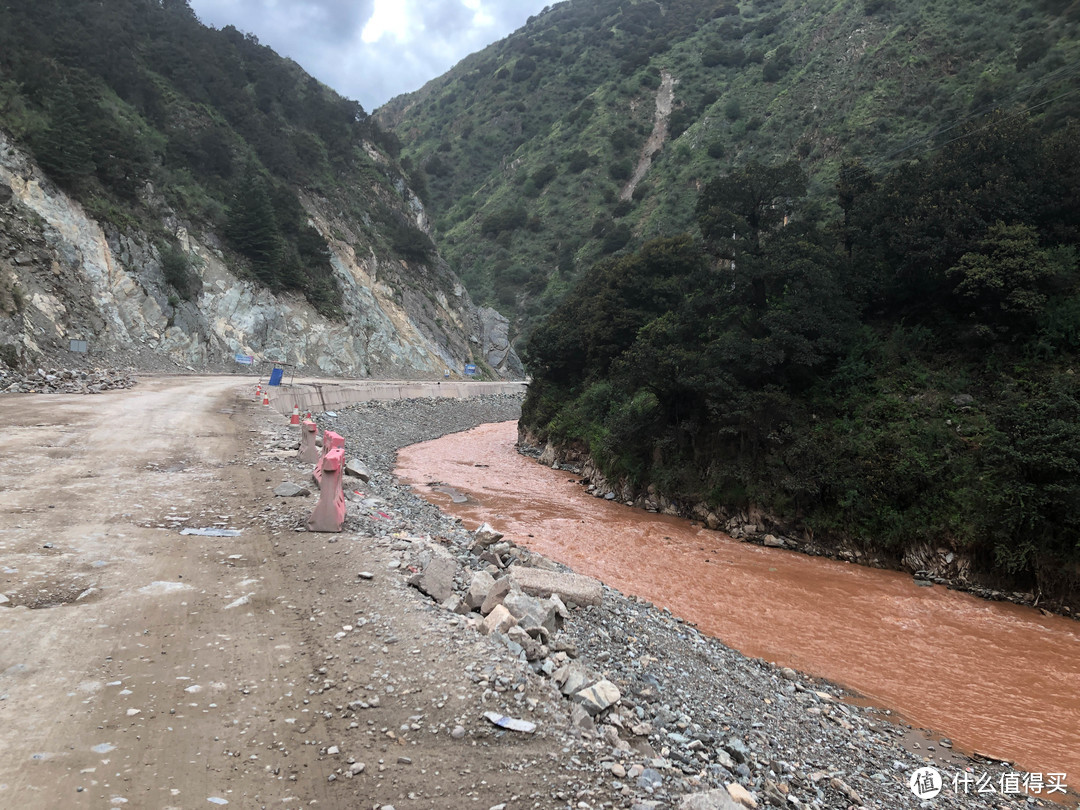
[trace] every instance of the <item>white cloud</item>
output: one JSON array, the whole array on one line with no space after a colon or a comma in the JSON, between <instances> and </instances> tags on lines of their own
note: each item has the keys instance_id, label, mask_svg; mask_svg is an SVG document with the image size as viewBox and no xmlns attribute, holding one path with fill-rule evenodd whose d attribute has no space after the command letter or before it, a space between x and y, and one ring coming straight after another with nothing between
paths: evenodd
<instances>
[{"instance_id":1,"label":"white cloud","mask_svg":"<svg viewBox=\"0 0 1080 810\"><path fill-rule=\"evenodd\" d=\"M219 28L232 25L293 60L341 94L357 100L369 111L396 95L414 90L450 69L456 62L524 25L528 17L544 8L552 0L189 0L204 23Z\"/></svg>"},{"instance_id":2,"label":"white cloud","mask_svg":"<svg viewBox=\"0 0 1080 810\"><path fill-rule=\"evenodd\" d=\"M374 43L385 37L389 36L403 43L408 42L412 34L409 15L405 4L396 0L374 0L374 12L361 31L361 40L365 43Z\"/></svg>"},{"instance_id":3,"label":"white cloud","mask_svg":"<svg viewBox=\"0 0 1080 810\"><path fill-rule=\"evenodd\" d=\"M474 11L473 22L474 27L479 28L489 27L495 25L495 18L485 9L481 0L462 0L464 6Z\"/></svg>"}]
</instances>

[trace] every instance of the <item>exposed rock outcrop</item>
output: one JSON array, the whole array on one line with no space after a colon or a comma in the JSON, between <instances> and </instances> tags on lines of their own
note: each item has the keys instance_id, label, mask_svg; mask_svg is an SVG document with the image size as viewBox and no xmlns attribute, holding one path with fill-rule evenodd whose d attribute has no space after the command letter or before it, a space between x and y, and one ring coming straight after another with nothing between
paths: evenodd
<instances>
[{"instance_id":1,"label":"exposed rock outcrop","mask_svg":"<svg viewBox=\"0 0 1080 810\"><path fill-rule=\"evenodd\" d=\"M192 229L148 187L146 194L163 213L163 224L183 247L200 282L190 300L183 300L164 279L160 253L151 234L100 222L51 182L4 133L0 134L0 339L6 356L25 365L67 352L71 338L87 341L92 364L204 368L231 362L234 354L253 355L259 361L287 362L307 370L343 376L441 376L445 368L460 369L466 362L487 363L505 376L521 376L521 366L493 310L480 314L458 279L440 258L414 264L380 254L347 219L333 214L325 201L307 196L303 201L311 222L331 247L331 263L343 295L344 320L323 318L301 295L277 294L232 273L214 233ZM405 187L399 201L420 228L427 226L422 206Z\"/></svg>"},{"instance_id":2,"label":"exposed rock outcrop","mask_svg":"<svg viewBox=\"0 0 1080 810\"><path fill-rule=\"evenodd\" d=\"M518 378L524 376L524 369L512 346L509 338L510 324L508 319L497 311L489 307L481 307L478 311L480 323L480 332L481 350L487 363L501 375Z\"/></svg>"}]
</instances>

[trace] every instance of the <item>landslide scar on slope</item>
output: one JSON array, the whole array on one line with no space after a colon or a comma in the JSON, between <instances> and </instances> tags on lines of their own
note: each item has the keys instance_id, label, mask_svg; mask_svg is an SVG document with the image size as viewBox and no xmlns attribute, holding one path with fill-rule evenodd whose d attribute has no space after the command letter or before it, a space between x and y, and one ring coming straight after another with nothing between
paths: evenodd
<instances>
[{"instance_id":1,"label":"landslide scar on slope","mask_svg":"<svg viewBox=\"0 0 1080 810\"><path fill-rule=\"evenodd\" d=\"M638 185L651 167L653 158L662 148L668 137L668 122L673 106L675 78L665 69L661 74L661 83L657 92L653 131L643 147L639 161L632 176L620 193L619 200L630 200Z\"/></svg>"}]
</instances>

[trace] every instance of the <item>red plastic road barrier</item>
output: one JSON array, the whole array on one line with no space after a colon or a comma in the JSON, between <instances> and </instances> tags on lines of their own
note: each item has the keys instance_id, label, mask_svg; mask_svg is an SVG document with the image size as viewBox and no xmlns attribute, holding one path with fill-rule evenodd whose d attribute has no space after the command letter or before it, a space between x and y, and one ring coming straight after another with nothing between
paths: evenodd
<instances>
[{"instance_id":1,"label":"red plastic road barrier","mask_svg":"<svg viewBox=\"0 0 1080 810\"><path fill-rule=\"evenodd\" d=\"M294 405L293 412L290 419L290 425L300 425L300 418L298 406Z\"/></svg>"},{"instance_id":2,"label":"red plastic road barrier","mask_svg":"<svg viewBox=\"0 0 1080 810\"><path fill-rule=\"evenodd\" d=\"M317 424L312 421L308 420L302 423L301 428L301 437L300 446L297 457L298 460L305 463L315 463L319 461L320 455L320 450L316 443L318 432Z\"/></svg>"},{"instance_id":3,"label":"red plastic road barrier","mask_svg":"<svg viewBox=\"0 0 1080 810\"><path fill-rule=\"evenodd\" d=\"M320 483L320 495L319 500L309 516L306 524L308 531L319 532L341 532L344 524L346 508L342 482L342 470L344 463L344 448L338 447L326 453L320 463L322 473Z\"/></svg>"},{"instance_id":4,"label":"red plastic road barrier","mask_svg":"<svg viewBox=\"0 0 1080 810\"><path fill-rule=\"evenodd\" d=\"M321 485L322 469L322 463L329 452L335 449L340 449L344 452L344 437L332 431L326 430L323 434L323 441L322 454L313 471L313 477L316 483Z\"/></svg>"}]
</instances>

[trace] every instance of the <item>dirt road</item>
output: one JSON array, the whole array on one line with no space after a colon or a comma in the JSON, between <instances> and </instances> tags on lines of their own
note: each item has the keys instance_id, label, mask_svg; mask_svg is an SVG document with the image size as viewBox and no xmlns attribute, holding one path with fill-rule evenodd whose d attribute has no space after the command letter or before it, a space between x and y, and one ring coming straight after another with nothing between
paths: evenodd
<instances>
[{"instance_id":1,"label":"dirt road","mask_svg":"<svg viewBox=\"0 0 1080 810\"><path fill-rule=\"evenodd\" d=\"M248 385L223 378L144 378L135 389L96 396L13 396L0 399L0 592L10 601L0 607L0 808L47 808L346 807L456 807L525 806L567 806L552 797L573 775L549 783L529 768L565 756L565 735L510 735L475 721L499 692L525 699L531 687L470 678L470 663L499 661L487 638L455 632L456 618L426 603L387 571L390 551L293 530L311 506L311 499L274 499L269 489L282 480L281 463L267 447L287 419L252 404ZM236 537L183 536L181 527L237 529ZM356 578L365 569L376 573L372 581Z\"/></svg>"}]
</instances>

